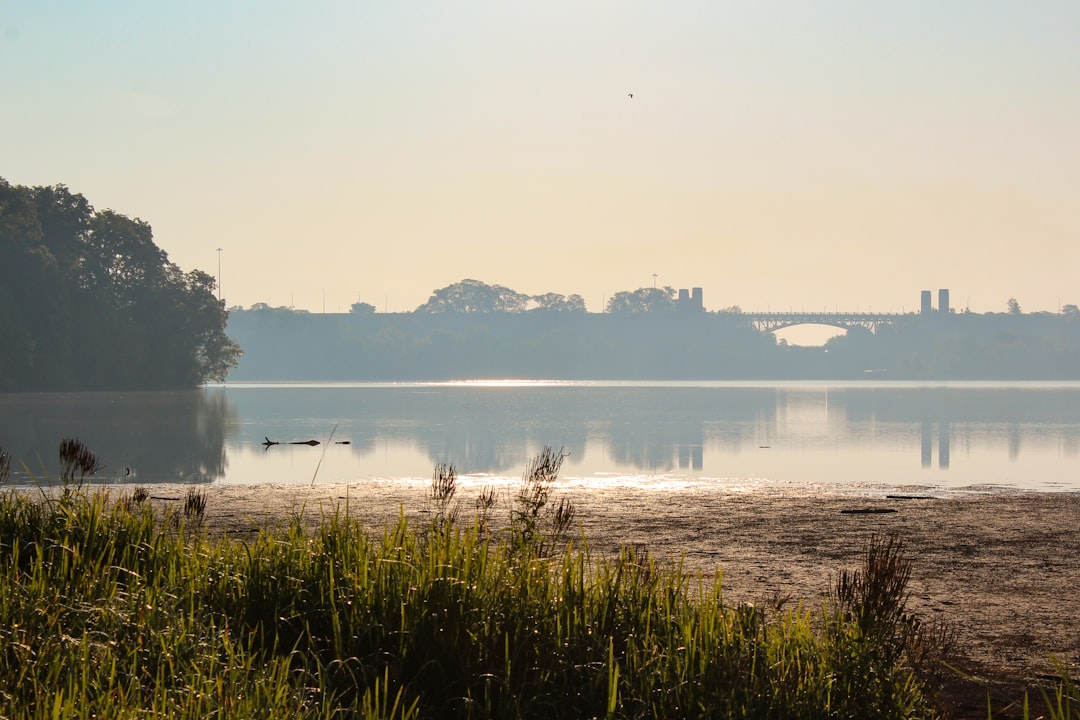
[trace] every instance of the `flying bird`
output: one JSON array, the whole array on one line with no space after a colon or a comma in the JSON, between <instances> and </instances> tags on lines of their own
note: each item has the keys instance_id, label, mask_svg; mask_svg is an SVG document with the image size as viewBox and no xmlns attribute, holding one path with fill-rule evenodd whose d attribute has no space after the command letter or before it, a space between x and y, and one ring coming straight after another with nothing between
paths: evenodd
<instances>
[{"instance_id":1,"label":"flying bird","mask_svg":"<svg viewBox=\"0 0 1080 720\"><path fill-rule=\"evenodd\" d=\"M632 93L628 93L628 97L632 99L633 98L633 94Z\"/></svg>"}]
</instances>

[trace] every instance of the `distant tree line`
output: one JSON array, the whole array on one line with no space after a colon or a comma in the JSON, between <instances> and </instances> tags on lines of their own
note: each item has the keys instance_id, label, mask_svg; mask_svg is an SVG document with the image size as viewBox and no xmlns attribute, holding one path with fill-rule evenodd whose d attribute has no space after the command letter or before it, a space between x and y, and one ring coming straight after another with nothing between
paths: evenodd
<instances>
[{"instance_id":1,"label":"distant tree line","mask_svg":"<svg viewBox=\"0 0 1080 720\"><path fill-rule=\"evenodd\" d=\"M239 380L435 380L501 377L616 380L833 379L957 380L962 379L1080 379L1080 314L1075 305L1064 305L1060 314L1022 314L1012 299L1001 313L959 313L903 316L873 332L856 327L819 348L791 347L771 334L759 332L736 306L715 313L681 306L672 288L645 288L613 294L603 313L586 313L579 296L525 295L500 286L467 279L434 292L430 300L409 313L378 314L370 304L357 303L348 315L320 315L262 304L231 310L229 330L246 351L231 378Z\"/></svg>"},{"instance_id":2,"label":"distant tree line","mask_svg":"<svg viewBox=\"0 0 1080 720\"><path fill-rule=\"evenodd\" d=\"M851 330L830 340L825 347L832 362L843 365L850 373L860 366L896 379L1021 380L1080 380L1080 314L1074 306L1066 305L1059 314L1045 313L1020 314L1012 299L1004 313L962 313L930 316L912 315L872 332L862 329Z\"/></svg>"},{"instance_id":3,"label":"distant tree line","mask_svg":"<svg viewBox=\"0 0 1080 720\"><path fill-rule=\"evenodd\" d=\"M420 313L513 313L538 312L587 313L583 297L575 293L569 296L553 293L532 296L498 285L490 285L474 279L466 279L433 292L429 300L413 312ZM621 291L614 294L605 304L605 313L636 312L669 312L679 309L675 289L666 286L662 288L643 288L633 291ZM353 305L355 311L367 310Z\"/></svg>"},{"instance_id":4,"label":"distant tree line","mask_svg":"<svg viewBox=\"0 0 1080 720\"><path fill-rule=\"evenodd\" d=\"M24 188L0 178L0 391L192 388L207 380L223 379L241 351L225 334L227 315L222 302L214 297L215 279L201 271L182 272L153 241L150 224L109 210L96 211L85 198L62 185Z\"/></svg>"}]
</instances>

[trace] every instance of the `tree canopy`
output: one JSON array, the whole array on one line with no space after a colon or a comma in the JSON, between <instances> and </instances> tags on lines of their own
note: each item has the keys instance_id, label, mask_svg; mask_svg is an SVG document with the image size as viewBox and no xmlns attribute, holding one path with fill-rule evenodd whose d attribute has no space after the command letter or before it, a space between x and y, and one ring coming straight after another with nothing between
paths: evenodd
<instances>
[{"instance_id":1,"label":"tree canopy","mask_svg":"<svg viewBox=\"0 0 1080 720\"><path fill-rule=\"evenodd\" d=\"M490 285L474 279L466 279L435 291L427 302L417 308L415 312L424 314L439 313L515 313L539 311L556 312L586 312L585 300L579 295L575 294L568 297L553 292L537 296L530 296L499 285Z\"/></svg>"},{"instance_id":2,"label":"tree canopy","mask_svg":"<svg viewBox=\"0 0 1080 720\"><path fill-rule=\"evenodd\" d=\"M235 365L241 349L224 334L227 316L223 303L214 296L214 277L200 271L182 272L153 241L150 224L109 210L96 211L85 198L62 185L32 188L12 185L0 177L0 391L91 389L172 389L193 387L207 380L220 380Z\"/></svg>"},{"instance_id":3,"label":"tree canopy","mask_svg":"<svg viewBox=\"0 0 1080 720\"><path fill-rule=\"evenodd\" d=\"M609 313L616 313L631 312L635 313L648 312L667 312L676 310L678 307L676 290L669 286L661 288L643 288L633 291L623 291L615 293L607 302L605 311Z\"/></svg>"},{"instance_id":4,"label":"tree canopy","mask_svg":"<svg viewBox=\"0 0 1080 720\"><path fill-rule=\"evenodd\" d=\"M376 309L375 306L369 303L359 301L350 305L350 313L358 315L369 315L375 313Z\"/></svg>"}]
</instances>

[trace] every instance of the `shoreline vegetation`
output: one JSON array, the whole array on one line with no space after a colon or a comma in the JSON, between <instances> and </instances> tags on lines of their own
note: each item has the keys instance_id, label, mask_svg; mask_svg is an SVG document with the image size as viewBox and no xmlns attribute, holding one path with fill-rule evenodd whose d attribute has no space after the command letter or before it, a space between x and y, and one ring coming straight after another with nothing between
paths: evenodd
<instances>
[{"instance_id":1,"label":"shoreline vegetation","mask_svg":"<svg viewBox=\"0 0 1080 720\"><path fill-rule=\"evenodd\" d=\"M734 307L709 312L698 302L685 302L674 288L649 288L617 293L602 313L587 313L582 303L553 294L531 297L504 287L467 279L435 291L430 301L410 312L378 313L369 304L357 303L349 313L315 313L258 303L248 308L230 307L227 331L244 349L229 381L444 381L465 378L503 378L583 380L1080 380L1080 308L1066 303L1059 313L1023 313L1015 299L1003 304L1003 313L977 313L952 309L880 315L871 329L857 324L858 313L792 313L787 322L813 324L848 323L822 347L791 346L754 321L757 314Z\"/></svg>"},{"instance_id":2,"label":"shoreline vegetation","mask_svg":"<svg viewBox=\"0 0 1080 720\"><path fill-rule=\"evenodd\" d=\"M0 385L0 392L192 389L208 381L441 381L465 378L632 380L1080 380L1080 306L1065 302L1054 312L1024 313L1015 297L1002 302L1002 312L976 313L951 307L944 289L934 310L925 292L918 312L749 312L736 305L706 311L701 288L648 287L613 293L600 313L589 313L581 295L528 294L469 278L433 291L429 300L410 312L378 313L371 303L355 302L348 313L320 314L262 303L226 309L218 279L203 271L182 271L154 241L150 223L108 210L98 210L64 185L25 187L0 179ZM841 331L821 348L790 346L774 332L797 325L825 325Z\"/></svg>"},{"instance_id":3,"label":"shoreline vegetation","mask_svg":"<svg viewBox=\"0 0 1080 720\"><path fill-rule=\"evenodd\" d=\"M453 467L436 465L424 511L406 518L404 507L378 531L351 513L350 499L330 510L302 505L241 533L212 525L212 494L193 485L175 502L159 502L143 487L116 494L91 487L96 457L75 440L62 443L63 486L0 493L0 565L5 576L0 594L0 715L7 717L122 717L140 713L168 716L431 718L846 717L1080 717L1080 692L1063 663L1058 677L1004 701L986 685L955 669L964 649L948 618L928 618L910 601L919 560L899 533L869 534L854 567L838 566L825 592L815 597L774 596L749 602L730 599L719 574L712 576L628 542L595 549L577 504L553 493L563 455L548 448L527 463L520 486L502 495L483 487L475 498L461 498Z\"/></svg>"},{"instance_id":4,"label":"shoreline vegetation","mask_svg":"<svg viewBox=\"0 0 1080 720\"><path fill-rule=\"evenodd\" d=\"M30 187L12 185L0 176L0 346L0 392L191 389L209 380L223 380L242 350L225 335L227 314L214 277L199 270L183 272L154 241L149 223L108 210L95 210L86 198L63 185Z\"/></svg>"}]
</instances>

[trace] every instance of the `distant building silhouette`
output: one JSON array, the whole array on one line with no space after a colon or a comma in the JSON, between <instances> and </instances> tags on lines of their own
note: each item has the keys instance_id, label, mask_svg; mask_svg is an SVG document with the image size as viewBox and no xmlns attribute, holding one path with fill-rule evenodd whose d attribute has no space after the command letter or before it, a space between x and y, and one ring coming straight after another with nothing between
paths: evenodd
<instances>
[{"instance_id":1,"label":"distant building silhouette","mask_svg":"<svg viewBox=\"0 0 1080 720\"><path fill-rule=\"evenodd\" d=\"M938 313L946 315L950 313L950 298L948 289L939 289L938 294ZM921 296L920 314L927 316L933 313L931 290L922 290Z\"/></svg>"},{"instance_id":2,"label":"distant building silhouette","mask_svg":"<svg viewBox=\"0 0 1080 720\"><path fill-rule=\"evenodd\" d=\"M697 287L689 289L679 289L678 306L679 311L703 311L703 291L701 287Z\"/></svg>"}]
</instances>

